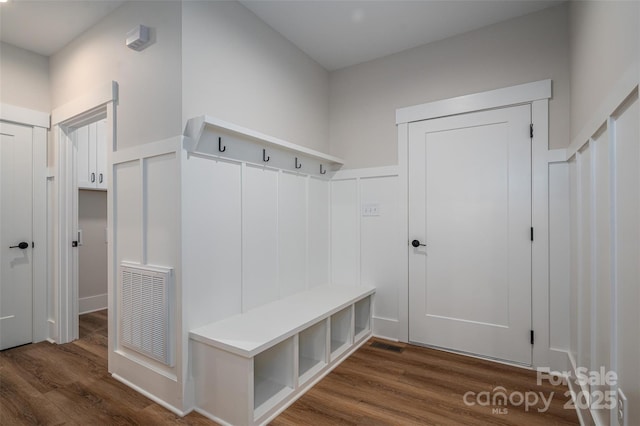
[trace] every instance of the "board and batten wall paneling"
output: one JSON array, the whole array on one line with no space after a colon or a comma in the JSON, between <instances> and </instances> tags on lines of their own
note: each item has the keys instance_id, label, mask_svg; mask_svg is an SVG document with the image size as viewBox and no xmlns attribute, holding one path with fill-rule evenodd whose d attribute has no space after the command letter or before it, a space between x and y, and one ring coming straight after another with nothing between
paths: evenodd
<instances>
[{"instance_id":1,"label":"board and batten wall paneling","mask_svg":"<svg viewBox=\"0 0 640 426\"><path fill-rule=\"evenodd\" d=\"M579 310L578 333L579 352L577 362L579 367L591 368L591 331L593 319L591 313L591 296L592 288L591 283L592 271L591 264L592 260L591 245L591 179L591 147L587 145L578 153L579 185L579 247L580 266L578 271L580 284L578 295Z\"/></svg>"},{"instance_id":2,"label":"board and batten wall paneling","mask_svg":"<svg viewBox=\"0 0 640 426\"><path fill-rule=\"evenodd\" d=\"M294 174L286 172L280 172L278 183L278 243L279 281L279 298L283 298L307 289L307 256L308 238L307 231L308 227L307 220L307 176Z\"/></svg>"},{"instance_id":3,"label":"board and batten wall paneling","mask_svg":"<svg viewBox=\"0 0 640 426\"><path fill-rule=\"evenodd\" d=\"M570 166L565 162L549 163L549 284L550 290L549 307L550 323L549 345L552 350L568 351L570 344L570 329L569 325L570 317L570 290L569 286L570 278L569 256L570 250ZM566 361L562 370L566 369Z\"/></svg>"},{"instance_id":4,"label":"board and batten wall paneling","mask_svg":"<svg viewBox=\"0 0 640 426\"><path fill-rule=\"evenodd\" d=\"M360 262L359 255L360 241L358 217L358 183L356 179L331 182L331 275L333 284L344 285L359 285L359 272Z\"/></svg>"},{"instance_id":5,"label":"board and batten wall paneling","mask_svg":"<svg viewBox=\"0 0 640 426\"><path fill-rule=\"evenodd\" d=\"M175 153L171 153L144 159L144 206L144 246L145 250L144 263L154 265L177 268L176 261L179 255L179 238L180 188L178 176L179 172L178 162Z\"/></svg>"},{"instance_id":6,"label":"board and batten wall paneling","mask_svg":"<svg viewBox=\"0 0 640 426\"><path fill-rule=\"evenodd\" d=\"M395 176L386 177L366 178L360 180L360 195L361 205L379 205L379 216L360 216L361 284L376 286L376 302L373 308L373 315L379 320L384 320L388 323L396 323L399 315L398 302L398 286L402 284L397 273L397 269L401 262L400 251L406 249L406 242L402 233L398 232L399 216L399 190L399 177Z\"/></svg>"},{"instance_id":7,"label":"board and batten wall paneling","mask_svg":"<svg viewBox=\"0 0 640 426\"><path fill-rule=\"evenodd\" d=\"M593 172L592 181L593 206L592 211L592 224L594 233L592 243L592 280L591 284L592 294L592 337L593 341L591 370L598 370L603 366L606 372L611 369L610 359L611 311L611 295L610 242L610 213L611 209L610 198L610 182L609 151L610 147L607 129L603 128L602 132L593 138L592 167ZM595 415L604 425L608 421L609 411L595 407ZM605 385L592 387L593 391L605 392L610 388Z\"/></svg>"},{"instance_id":8,"label":"board and batten wall paneling","mask_svg":"<svg viewBox=\"0 0 640 426\"><path fill-rule=\"evenodd\" d=\"M143 193L141 167L140 161L136 160L114 165L113 183L115 202L115 220L114 227L116 243L117 257L115 264L118 265L123 261L138 263L143 261L143 246L142 235L143 229L142 218L142 205Z\"/></svg>"},{"instance_id":9,"label":"board and batten wall paneling","mask_svg":"<svg viewBox=\"0 0 640 426\"><path fill-rule=\"evenodd\" d=\"M348 170L338 174L331 183L331 263L333 284L344 285L366 284L376 286L373 308L373 334L379 336L397 340L400 336L399 323L399 304L407 302L399 299L400 287L408 285L402 279L402 251L406 249L405 235L399 227L400 204L399 181L397 170L390 168ZM363 206L378 206L378 215L363 215Z\"/></svg>"},{"instance_id":10,"label":"board and batten wall paneling","mask_svg":"<svg viewBox=\"0 0 640 426\"><path fill-rule=\"evenodd\" d=\"M242 306L243 312L278 299L279 292L278 269L278 171L266 168L244 165L242 177L242 221L243 225L242 242L242 251L243 255L242 264Z\"/></svg>"},{"instance_id":11,"label":"board and batten wall paneling","mask_svg":"<svg viewBox=\"0 0 640 426\"><path fill-rule=\"evenodd\" d=\"M592 398L598 398L601 392L622 390L627 398L626 424L640 424L640 314L638 308L640 299L640 148L638 142L640 135L637 87L608 116L594 117L593 121L603 123L586 141L576 140L572 144L578 151L570 154L569 168L571 218L570 303L570 349L572 368L584 367L591 371L616 371L618 379L613 385L583 385L579 391L590 392ZM595 406L578 411L588 424L591 416L596 424L619 425L617 411Z\"/></svg>"},{"instance_id":12,"label":"board and batten wall paneling","mask_svg":"<svg viewBox=\"0 0 640 426\"><path fill-rule=\"evenodd\" d=\"M614 234L615 256L612 264L615 269L615 319L617 326L614 350L615 356L614 360L619 379L619 386L624 392L629 400L628 406L628 425L640 424L640 332L640 311L638 307L640 303L640 151L639 143L640 133L638 128L639 118L639 103L636 95L632 102L627 103L612 119L615 138L615 169L613 173L615 184L615 229Z\"/></svg>"},{"instance_id":13,"label":"board and batten wall paneling","mask_svg":"<svg viewBox=\"0 0 640 426\"><path fill-rule=\"evenodd\" d=\"M329 269L330 263L330 231L329 227L330 209L330 185L329 181L316 178L310 176L308 184L308 263L307 280L309 288L330 283Z\"/></svg>"},{"instance_id":14,"label":"board and batten wall paneling","mask_svg":"<svg viewBox=\"0 0 640 426\"><path fill-rule=\"evenodd\" d=\"M242 309L242 254L241 165L237 163L227 162L194 156L183 156L183 243L183 279L185 283L185 304L188 308L185 313L190 328L195 328L240 313Z\"/></svg>"},{"instance_id":15,"label":"board and batten wall paneling","mask_svg":"<svg viewBox=\"0 0 640 426\"><path fill-rule=\"evenodd\" d=\"M114 204L110 206L113 212L114 284L110 308L119 312L121 281L119 274L119 266L123 261L145 265L170 268L174 269L172 291L169 295L172 305L170 332L174 337L175 364L172 368L120 345L117 327L109 332L115 337L115 345L110 353L109 366L113 377L162 402L164 406L177 413L189 408L190 401L184 398L184 381L187 357L182 356L188 348L183 339L181 297L182 293L180 255L180 214L181 198L179 149L182 138L177 137L120 150L112 154L113 170L112 191Z\"/></svg>"}]
</instances>

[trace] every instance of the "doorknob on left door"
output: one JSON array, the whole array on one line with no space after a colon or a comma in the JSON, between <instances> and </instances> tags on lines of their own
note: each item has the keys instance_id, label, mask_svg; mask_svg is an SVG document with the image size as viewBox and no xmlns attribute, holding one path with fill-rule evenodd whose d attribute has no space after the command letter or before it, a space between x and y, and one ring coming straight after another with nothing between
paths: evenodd
<instances>
[{"instance_id":1,"label":"doorknob on left door","mask_svg":"<svg viewBox=\"0 0 640 426\"><path fill-rule=\"evenodd\" d=\"M419 240L413 240L411 243L411 245L415 248L419 247L420 246L426 246L426 244L421 244Z\"/></svg>"},{"instance_id":2,"label":"doorknob on left door","mask_svg":"<svg viewBox=\"0 0 640 426\"><path fill-rule=\"evenodd\" d=\"M28 248L29 244L26 242L20 242L19 244L14 246L10 246L9 248L15 248L24 249Z\"/></svg>"}]
</instances>

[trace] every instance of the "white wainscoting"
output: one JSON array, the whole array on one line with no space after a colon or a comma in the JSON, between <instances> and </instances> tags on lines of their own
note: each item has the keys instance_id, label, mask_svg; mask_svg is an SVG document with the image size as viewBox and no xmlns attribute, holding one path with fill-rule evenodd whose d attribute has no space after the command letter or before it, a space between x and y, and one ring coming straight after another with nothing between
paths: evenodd
<instances>
[{"instance_id":1,"label":"white wainscoting","mask_svg":"<svg viewBox=\"0 0 640 426\"><path fill-rule=\"evenodd\" d=\"M571 320L571 342L570 347L573 375L579 366L594 371L617 371L618 385L585 385L575 390L597 396L596 392L623 390L628 399L625 425L640 424L640 312L638 308L640 300L640 162L638 93L636 86L632 91L622 94L616 105L592 121L595 125L585 139L572 141L569 160L571 219ZM592 419L597 424L618 424L617 411L594 407L579 411L583 421L588 424Z\"/></svg>"},{"instance_id":2,"label":"white wainscoting","mask_svg":"<svg viewBox=\"0 0 640 426\"><path fill-rule=\"evenodd\" d=\"M250 164L237 160L217 158L185 153L182 163L183 183L183 281L189 284L184 293L185 318L191 329L249 310L303 291L316 286L329 284L329 180L310 175Z\"/></svg>"},{"instance_id":3,"label":"white wainscoting","mask_svg":"<svg viewBox=\"0 0 640 426\"><path fill-rule=\"evenodd\" d=\"M373 335L397 340L400 335L398 321L400 309L399 304L407 302L399 299L400 288L408 284L402 280L403 275L402 251L406 249L405 233L400 227L400 187L397 167L384 167L367 169L347 170L336 173L331 183L331 249L332 283L340 285L370 285L376 288L373 310ZM378 216L363 216L363 206L378 206Z\"/></svg>"},{"instance_id":4,"label":"white wainscoting","mask_svg":"<svg viewBox=\"0 0 640 426\"><path fill-rule=\"evenodd\" d=\"M114 152L112 157L113 195L112 213L113 217L114 276L115 280L110 308L116 312L116 319L121 317L119 304L121 285L117 268L123 261L137 264L159 266L174 269L175 304L172 308L172 326L176 341L174 367L170 367L122 346L116 339L110 357L109 368L114 377L144 393L174 412L182 415L190 409L189 402L183 399L188 344L181 319L181 299L182 287L181 272L180 231L181 227L180 160L182 136ZM119 336L119 329L110 329L110 336ZM118 326L117 320L113 323Z\"/></svg>"}]
</instances>

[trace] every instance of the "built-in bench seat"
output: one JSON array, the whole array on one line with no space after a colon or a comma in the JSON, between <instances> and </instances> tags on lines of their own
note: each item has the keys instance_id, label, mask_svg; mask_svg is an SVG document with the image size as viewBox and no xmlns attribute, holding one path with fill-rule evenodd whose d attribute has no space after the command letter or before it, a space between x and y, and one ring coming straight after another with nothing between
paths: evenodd
<instances>
[{"instance_id":1,"label":"built-in bench seat","mask_svg":"<svg viewBox=\"0 0 640 426\"><path fill-rule=\"evenodd\" d=\"M318 287L262 306L242 314L200 327L190 332L192 360L192 376L195 384L196 410L208 417L223 424L242 425L265 424L277 415L367 340L371 333L371 297L376 289L368 286L327 286Z\"/></svg>"}]
</instances>

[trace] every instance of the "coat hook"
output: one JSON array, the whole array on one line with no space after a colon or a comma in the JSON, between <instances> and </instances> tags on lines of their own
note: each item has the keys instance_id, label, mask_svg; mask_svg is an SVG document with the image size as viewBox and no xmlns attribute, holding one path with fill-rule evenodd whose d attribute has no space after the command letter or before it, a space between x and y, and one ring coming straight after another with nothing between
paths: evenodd
<instances>
[{"instance_id":1,"label":"coat hook","mask_svg":"<svg viewBox=\"0 0 640 426\"><path fill-rule=\"evenodd\" d=\"M225 152L226 150L226 146L224 147L222 147L221 137L219 137L218 140L218 148L219 152Z\"/></svg>"},{"instance_id":2,"label":"coat hook","mask_svg":"<svg viewBox=\"0 0 640 426\"><path fill-rule=\"evenodd\" d=\"M264 162L268 162L270 160L270 156L266 156L266 149L263 149L263 160Z\"/></svg>"},{"instance_id":3,"label":"coat hook","mask_svg":"<svg viewBox=\"0 0 640 426\"><path fill-rule=\"evenodd\" d=\"M296 157L295 157L295 168L297 169L299 169L303 166L298 162L298 158Z\"/></svg>"},{"instance_id":4,"label":"coat hook","mask_svg":"<svg viewBox=\"0 0 640 426\"><path fill-rule=\"evenodd\" d=\"M320 174L324 174L322 175L326 174L326 170L323 170L323 166L324 165L320 164Z\"/></svg>"}]
</instances>

